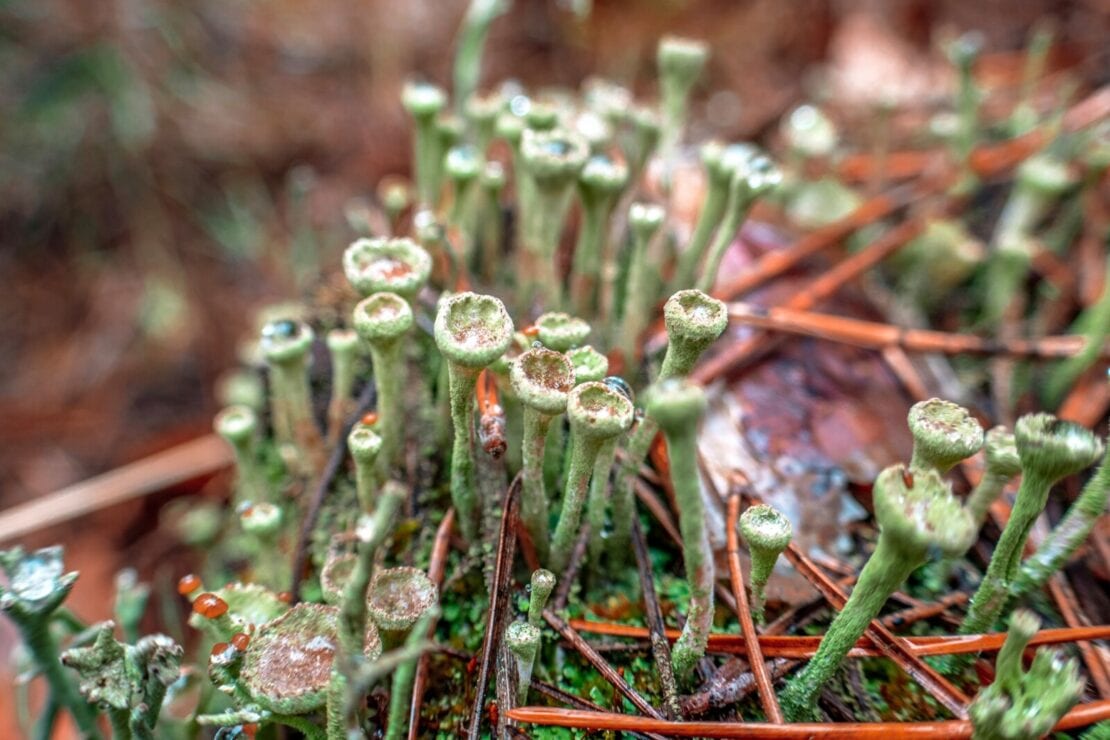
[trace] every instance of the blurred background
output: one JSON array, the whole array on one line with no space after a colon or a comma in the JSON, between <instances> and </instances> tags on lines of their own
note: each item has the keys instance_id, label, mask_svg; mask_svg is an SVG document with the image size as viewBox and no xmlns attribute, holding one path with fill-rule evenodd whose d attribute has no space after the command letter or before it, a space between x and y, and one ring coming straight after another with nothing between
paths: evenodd
<instances>
[{"instance_id":1,"label":"blurred background","mask_svg":"<svg viewBox=\"0 0 1110 740\"><path fill-rule=\"evenodd\" d=\"M465 10L465 0L190 0L7 0L0 4L0 277L0 507L6 507L194 436L209 427L218 375L234 363L236 342L249 327L252 306L299 295L322 269L333 269L350 236L342 212L351 199L371 197L381 175L407 172L410 140L398 93L405 79L418 75L449 86L456 31ZM760 139L787 109L805 99L830 98L864 110L880 95L923 103L946 93L948 69L937 49L938 39L971 28L983 33L987 52L979 73L988 75L1024 47L1035 20L1051 17L1058 35L1050 63L1095 83L1106 76L1110 6L1098 0L965 3L918 0L860 3L821 0L598 0L585 15L583 3L519 0L493 24L481 84L514 77L529 86L576 85L592 73L616 78L643 96L654 96L654 45L667 32L708 40L714 53L691 115L706 135Z\"/></svg>"}]
</instances>

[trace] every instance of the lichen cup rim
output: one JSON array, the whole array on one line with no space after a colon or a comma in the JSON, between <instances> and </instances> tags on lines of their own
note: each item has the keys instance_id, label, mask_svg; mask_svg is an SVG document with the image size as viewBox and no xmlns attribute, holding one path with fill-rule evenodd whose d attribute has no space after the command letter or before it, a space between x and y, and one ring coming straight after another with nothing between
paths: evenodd
<instances>
[{"instance_id":1,"label":"lichen cup rim","mask_svg":"<svg viewBox=\"0 0 1110 740\"><path fill-rule=\"evenodd\" d=\"M634 412L633 405L629 399L603 382L592 381L578 385L568 394L567 415L573 427L589 437L602 438L616 436L631 427Z\"/></svg>"},{"instance_id":2,"label":"lichen cup rim","mask_svg":"<svg viewBox=\"0 0 1110 740\"><path fill-rule=\"evenodd\" d=\"M436 342L440 350L450 361L462 366L477 369L484 368L499 358L511 345L513 337L513 323L503 303L495 297L471 292L460 292L441 301L435 320L434 330Z\"/></svg>"},{"instance_id":3,"label":"lichen cup rim","mask_svg":"<svg viewBox=\"0 0 1110 740\"><path fill-rule=\"evenodd\" d=\"M544 413L551 415L562 413L566 407L568 396L575 384L575 366L565 354L541 347L527 350L512 361L510 368L510 381L514 391L524 404Z\"/></svg>"},{"instance_id":4,"label":"lichen cup rim","mask_svg":"<svg viewBox=\"0 0 1110 740\"><path fill-rule=\"evenodd\" d=\"M793 531L790 521L784 514L773 507L765 504L758 504L747 508L739 518L739 525L741 532L749 546L776 550L780 552L788 546L792 539Z\"/></svg>"},{"instance_id":5,"label":"lichen cup rim","mask_svg":"<svg viewBox=\"0 0 1110 740\"><path fill-rule=\"evenodd\" d=\"M332 665L338 649L338 607L322 604L301 602L278 617L259 627L248 644L243 659L240 677L251 696L262 707L278 713L302 714L324 706L332 671ZM364 653L368 659L374 660L381 655L381 642L376 626L367 620ZM272 650L280 650L281 658L265 655ZM285 680L283 686L276 683L279 679Z\"/></svg>"},{"instance_id":6,"label":"lichen cup rim","mask_svg":"<svg viewBox=\"0 0 1110 740\"><path fill-rule=\"evenodd\" d=\"M261 332L260 347L267 361L273 363L281 363L300 359L304 357L314 342L315 334L311 326L304 321L288 318L279 318L267 322ZM287 326L292 326L296 328L296 334L285 336Z\"/></svg>"},{"instance_id":7,"label":"lichen cup rim","mask_svg":"<svg viewBox=\"0 0 1110 740\"><path fill-rule=\"evenodd\" d=\"M911 470L900 463L884 469L875 480L873 490L875 516L883 532L895 541L923 551L939 551L943 556L956 557L968 549L977 534L977 528L971 516L952 492L951 484L944 480L936 470Z\"/></svg>"},{"instance_id":8,"label":"lichen cup rim","mask_svg":"<svg viewBox=\"0 0 1110 740\"><path fill-rule=\"evenodd\" d=\"M727 307L720 301L695 288L679 290L669 297L664 306L664 317L666 329L669 336L680 336L687 339L709 341L715 340L724 330L728 322Z\"/></svg>"},{"instance_id":9,"label":"lichen cup rim","mask_svg":"<svg viewBox=\"0 0 1110 740\"><path fill-rule=\"evenodd\" d=\"M342 260L344 272L348 281L354 288L365 296L380 292L392 292L409 298L420 290L427 282L433 266L430 253L410 237L373 237L358 239L351 243L344 252Z\"/></svg>"},{"instance_id":10,"label":"lichen cup rim","mask_svg":"<svg viewBox=\"0 0 1110 740\"><path fill-rule=\"evenodd\" d=\"M359 335L368 341L386 341L395 339L406 333L414 323L413 313L409 304L401 295L391 292L377 292L363 299L356 305L353 314L353 322Z\"/></svg>"},{"instance_id":11,"label":"lichen cup rim","mask_svg":"<svg viewBox=\"0 0 1110 740\"><path fill-rule=\"evenodd\" d=\"M429 609L435 606L438 601L438 589L423 570L406 565L380 570L374 575L367 593L368 610L372 621L382 630L394 631L407 630ZM404 591L400 596L394 591L384 591L385 586L401 587Z\"/></svg>"}]
</instances>

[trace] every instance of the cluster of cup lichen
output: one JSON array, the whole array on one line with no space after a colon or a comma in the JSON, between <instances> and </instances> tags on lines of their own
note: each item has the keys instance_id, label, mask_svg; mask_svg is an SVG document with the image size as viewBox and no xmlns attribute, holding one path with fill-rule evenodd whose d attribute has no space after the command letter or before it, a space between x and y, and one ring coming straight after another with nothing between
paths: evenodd
<instances>
[{"instance_id":1,"label":"cluster of cup lichen","mask_svg":"<svg viewBox=\"0 0 1110 740\"><path fill-rule=\"evenodd\" d=\"M264 373L249 372L232 384L215 427L235 452L236 482L230 524L202 508L177 512L191 543L210 548L209 574L226 585L206 590L203 577L185 575L178 586L204 639L204 668L216 692L204 690L183 727L160 715L165 695L186 694L191 679L179 677L180 646L165 636L137 637L146 593L134 583L122 583L116 611L124 640L115 639L113 622L86 628L61 606L74 577L63 576L59 552L9 553L3 563L11 582L0 603L18 625L51 691L38 734L45 737L59 710L69 711L86 736L97 736L94 703L108 714L116 736L143 738L209 724L234 737L274 723L333 740L367 735L376 724L392 739L407 732L415 662L427 648L442 601L438 586L424 569L433 529L449 506L466 553L452 564L486 573L508 481L520 473L520 537L542 567L533 572L527 613L504 629L518 703L524 703L543 648L543 612L557 579L579 557L590 571L619 573L628 567L638 471L660 432L667 442L689 595L683 629L673 649L673 673L686 684L705 653L713 616L714 567L697 468L696 432L707 398L686 376L727 326L727 307L710 295L723 259L755 201L773 191L793 221L805 227L828 224L858 206L858 196L835 180L806 181L804 161L835 149L836 131L819 110L806 106L787 117L783 132L794 162L787 185L775 164L753 144L710 142L700 148L707 193L688 237L666 208L684 135L688 97L707 59L705 44L670 38L659 44L660 105L639 105L619 84L590 79L580 94L530 95L514 83L479 94L475 59L498 4L475 2L460 45L454 110L442 89L427 83L406 84L401 101L414 123L413 186L393 177L379 191L384 219L348 215L359 236L343 254L347 293L326 313L289 305L268 312L254 355ZM964 506L941 476L984 444L982 431L962 408L934 400L914 407L909 420L916 441L911 463L886 469L874 483L879 544L813 660L788 683L781 701L792 719L812 716L819 691L893 591L931 555L957 556L969 547L988 507L1015 475L1023 473L1016 506L966 619L965 633L991 629L1009 603L1040 587L1080 544L1106 504L1108 470L1104 464L1060 527L1023 566L1020 554L1052 484L1099 458L1103 446L1092 434L1044 415L1022 418L1012 434L996 428L986 436L986 473ZM1079 696L1075 667L1059 659L1041 658L1024 674L1010 643L999 659L1001 680L972 707L978 735L990 737L1048 728ZM1067 185L1067 173L1045 154L1024 167L995 239L999 259L984 321L997 322L1024 274L1030 226ZM790 521L768 506L747 510L739 523L752 556L753 610L763 620L763 587L791 536ZM930 244L950 247L965 236L948 222L934 222L910 255ZM657 315L663 320L668 342L661 358L644 356L642 339ZM365 701L375 682L390 680L388 711L379 716ZM472 603L487 604L491 585L470 577ZM1011 632L1027 642L1030 618L1016 615ZM578 214L573 246L563 232ZM1051 684L1051 702L1038 699L1038 687ZM58 635L74 635L59 659ZM954 143L966 162L966 134ZM308 547L307 563L292 559Z\"/></svg>"}]
</instances>

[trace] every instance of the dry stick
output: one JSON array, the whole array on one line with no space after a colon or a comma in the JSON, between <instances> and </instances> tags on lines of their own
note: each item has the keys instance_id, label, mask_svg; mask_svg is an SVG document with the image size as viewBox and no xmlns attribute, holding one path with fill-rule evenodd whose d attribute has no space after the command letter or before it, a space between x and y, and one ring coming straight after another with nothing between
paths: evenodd
<instances>
[{"instance_id":1,"label":"dry stick","mask_svg":"<svg viewBox=\"0 0 1110 740\"><path fill-rule=\"evenodd\" d=\"M635 553L651 646L664 699L664 711L668 719L677 719L682 717L671 660L670 648L665 632L665 625L655 589L650 559L638 516L634 516L632 523L632 540Z\"/></svg>"},{"instance_id":2,"label":"dry stick","mask_svg":"<svg viewBox=\"0 0 1110 740\"><path fill-rule=\"evenodd\" d=\"M437 529L429 561L428 572L429 579L438 587L442 584L446 566L451 531L455 515L454 509L450 507ZM420 714L427 678L428 653L423 653L418 660L413 683L408 736L409 740L417 740ZM436 620L429 624L427 636L430 641L435 636Z\"/></svg>"},{"instance_id":3,"label":"dry stick","mask_svg":"<svg viewBox=\"0 0 1110 740\"><path fill-rule=\"evenodd\" d=\"M300 595L299 591L307 562L308 546L323 503L331 484L338 473L347 454L347 436L354 425L376 401L376 386L372 380L367 382L357 400L355 410L345 423L338 442L324 466L305 512L303 523L294 552L291 587L292 603L299 602Z\"/></svg>"},{"instance_id":4,"label":"dry stick","mask_svg":"<svg viewBox=\"0 0 1110 740\"><path fill-rule=\"evenodd\" d=\"M475 702L472 706L467 736L471 740L477 740L480 736L482 716L490 673L503 632L504 615L507 610L515 548L521 478L519 473L511 483L505 496L504 509L497 540L497 554L493 577L494 591L487 616L487 623L477 681Z\"/></svg>"},{"instance_id":5,"label":"dry stick","mask_svg":"<svg viewBox=\"0 0 1110 740\"><path fill-rule=\"evenodd\" d=\"M1049 581L1048 588L1066 624L1073 628L1078 627L1081 623L1078 613L1075 594L1070 584L1062 572L1057 572ZM1110 678L1107 668L1100 655L1087 640L1077 641L1077 647L1101 699L1110 699Z\"/></svg>"},{"instance_id":6,"label":"dry stick","mask_svg":"<svg viewBox=\"0 0 1110 740\"><path fill-rule=\"evenodd\" d=\"M893 347L915 352L954 354L1000 355L1023 359L1060 359L1072 357L1084 348L1087 339L1078 335L1049 336L1031 340L1019 339L1003 341L973 335L904 328L888 324L784 307L763 308L752 304L734 303L729 305L729 318L745 325L808 336L870 349L882 350ZM1110 359L1110 345L1106 345L1100 354L1101 359Z\"/></svg>"},{"instance_id":7,"label":"dry stick","mask_svg":"<svg viewBox=\"0 0 1110 740\"><path fill-rule=\"evenodd\" d=\"M919 217L913 217L892 228L858 252L853 254L810 282L783 304L785 308L806 310L830 297L849 281L858 277L921 233L924 228L924 220ZM692 379L701 383L706 383L756 359L763 356L777 344L776 339L768 336L765 332L759 332L745 340L737 342L700 365L692 372Z\"/></svg>"},{"instance_id":8,"label":"dry stick","mask_svg":"<svg viewBox=\"0 0 1110 740\"><path fill-rule=\"evenodd\" d=\"M557 586L549 608L555 611L562 611L565 607L569 598L570 591L576 579L578 571L586 555L590 533L589 522L583 522L566 568L557 582Z\"/></svg>"},{"instance_id":9,"label":"dry stick","mask_svg":"<svg viewBox=\"0 0 1110 740\"><path fill-rule=\"evenodd\" d=\"M744 583L739 554L738 529L737 524L740 512L740 495L733 495L729 497L726 528L728 563L731 583L738 607L738 616L750 666L754 676L765 717L774 724L782 724L785 720L778 703L774 688L760 649L760 643L750 611Z\"/></svg>"},{"instance_id":10,"label":"dry stick","mask_svg":"<svg viewBox=\"0 0 1110 740\"><path fill-rule=\"evenodd\" d=\"M532 690L540 693L548 698L576 709L605 712L602 707L594 703L571 694L555 686L533 678L530 685ZM661 736L651 733L628 733L636 737L645 737L654 740L666 740Z\"/></svg>"},{"instance_id":11,"label":"dry stick","mask_svg":"<svg viewBox=\"0 0 1110 740\"><path fill-rule=\"evenodd\" d=\"M0 543L12 541L45 527L58 525L86 514L164 490L186 482L210 476L230 466L233 461L232 451L225 440L215 434L209 434L24 503L9 508L0 513Z\"/></svg>"},{"instance_id":12,"label":"dry stick","mask_svg":"<svg viewBox=\"0 0 1110 740\"><path fill-rule=\"evenodd\" d=\"M655 719L663 719L662 715L649 703L629 684L624 680L616 670L605 661L603 657L568 624L550 609L545 609L543 615L548 624L558 632L566 640L619 692L624 696L643 714Z\"/></svg>"},{"instance_id":13,"label":"dry stick","mask_svg":"<svg viewBox=\"0 0 1110 740\"><path fill-rule=\"evenodd\" d=\"M743 738L750 740L800 740L817 737L841 740L888 740L892 737L966 739L971 737L973 729L969 720L953 720L929 722L881 723L799 723L779 725L764 723L708 722L674 722L620 714L540 707L523 707L509 711L512 720L538 725L598 730L657 732L676 737ZM1054 731L1074 730L1110 718L1110 701L1098 701L1072 709L1055 727Z\"/></svg>"},{"instance_id":14,"label":"dry stick","mask_svg":"<svg viewBox=\"0 0 1110 740\"><path fill-rule=\"evenodd\" d=\"M908 643L908 652L918 657L999 650L1004 642L1006 633L989 633L968 635L933 635L900 637ZM760 654L766 657L793 659L807 659L813 656L821 640L821 636L773 635L763 634L756 638ZM1097 640L1110 638L1110 624L1099 626L1050 629L1040 631L1030 642L1030 646L1063 644L1083 640ZM584 620L571 620L568 626L581 632L599 634L607 636L645 640L651 636L647 629L632 625ZM747 640L742 636L712 632L709 637L709 649L713 652L732 655L750 655ZM852 658L882 657L884 653L873 638L866 636L860 638L847 655ZM897 614L906 614L911 617L924 618L943 611L949 605L939 602L891 614L879 621L888 626ZM664 633L668 640L678 639L679 630L667 629ZM901 617L903 625L907 617Z\"/></svg>"}]
</instances>

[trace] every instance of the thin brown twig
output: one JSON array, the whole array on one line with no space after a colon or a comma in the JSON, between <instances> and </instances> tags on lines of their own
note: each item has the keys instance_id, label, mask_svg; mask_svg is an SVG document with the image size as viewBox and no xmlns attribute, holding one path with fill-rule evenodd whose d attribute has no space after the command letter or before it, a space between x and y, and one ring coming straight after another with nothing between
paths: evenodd
<instances>
[{"instance_id":1,"label":"thin brown twig","mask_svg":"<svg viewBox=\"0 0 1110 740\"><path fill-rule=\"evenodd\" d=\"M738 607L738 614L749 663L754 677L765 717L774 724L782 724L785 719L779 706L772 682L760 648L760 643L750 612L739 555L738 528L741 501L739 495L731 495L728 502L726 530L728 563L731 583Z\"/></svg>"},{"instance_id":2,"label":"thin brown twig","mask_svg":"<svg viewBox=\"0 0 1110 740\"><path fill-rule=\"evenodd\" d=\"M626 698L643 714L656 719L663 719L662 715L613 668L592 647L578 632L549 608L544 611L543 615L548 624L566 640L620 693Z\"/></svg>"},{"instance_id":3,"label":"thin brown twig","mask_svg":"<svg viewBox=\"0 0 1110 740\"><path fill-rule=\"evenodd\" d=\"M633 516L632 521L632 538L644 605L645 615L648 626L650 643L655 661L663 696L663 706L665 715L670 719L678 719L682 716L673 672L669 642L666 637L663 617L656 593L649 554L638 516Z\"/></svg>"},{"instance_id":4,"label":"thin brown twig","mask_svg":"<svg viewBox=\"0 0 1110 740\"><path fill-rule=\"evenodd\" d=\"M1079 628L1081 623L1076 602L1076 596L1065 576L1061 571L1050 577L1048 588L1066 624L1073 628ZM1076 644L1100 698L1110 700L1110 677L1106 666L1099 654L1088 640L1078 640Z\"/></svg>"},{"instance_id":5,"label":"thin brown twig","mask_svg":"<svg viewBox=\"0 0 1110 740\"><path fill-rule=\"evenodd\" d=\"M784 307L765 308L745 303L733 303L729 305L729 318L749 326L809 336L871 349L898 347L906 351L951 354L999 355L1027 359L1061 359L1073 356L1085 348L1086 338L1079 335L1066 335L1004 341L973 335L901 327L884 323ZM1110 360L1110 344L1100 351L1100 357Z\"/></svg>"},{"instance_id":6,"label":"thin brown twig","mask_svg":"<svg viewBox=\"0 0 1110 740\"><path fill-rule=\"evenodd\" d=\"M522 477L518 474L509 487L505 497L504 510L498 534L493 582L494 588L491 598L477 680L475 701L471 709L469 726L467 730L468 740L477 740L480 736L481 724L489 678L503 631L504 614L507 610L516 540L517 517L519 505L519 494Z\"/></svg>"},{"instance_id":7,"label":"thin brown twig","mask_svg":"<svg viewBox=\"0 0 1110 740\"><path fill-rule=\"evenodd\" d=\"M808 310L830 297L848 282L856 278L902 247L922 232L925 221L920 217L913 217L890 229L859 251L853 254L812 280L783 304L787 308L798 310ZM778 344L779 339L761 331L731 345L698 366L691 375L699 383L707 383L763 356Z\"/></svg>"},{"instance_id":8,"label":"thin brown twig","mask_svg":"<svg viewBox=\"0 0 1110 740\"><path fill-rule=\"evenodd\" d=\"M552 700L569 706L573 708L592 711L605 711L602 707L592 702L569 693L551 684L546 683L533 678L530 685L532 690L537 692ZM651 733L643 733L631 732L632 737L643 737L652 740L665 740L664 736Z\"/></svg>"},{"instance_id":9,"label":"thin brown twig","mask_svg":"<svg viewBox=\"0 0 1110 740\"><path fill-rule=\"evenodd\" d=\"M1005 639L1005 632L988 634L907 636L899 638L906 641L909 652L918 657L999 650ZM758 635L756 641L763 657L799 659L811 658L820 644L821 636L773 635ZM1110 625L1041 630L1030 642L1030 646L1060 644L1084 640L1110 639ZM648 639L650 635L647 629L633 625L577 619L569 622L570 627L582 632L632 639ZM719 633L710 633L707 648L712 652L747 656L749 650L747 641L743 636ZM852 658L879 657L885 655L874 638L861 637L847 655ZM669 641L677 640L680 630L667 629L664 634ZM930 610L940 606L934 603Z\"/></svg>"},{"instance_id":10,"label":"thin brown twig","mask_svg":"<svg viewBox=\"0 0 1110 740\"><path fill-rule=\"evenodd\" d=\"M429 578L438 588L442 583L445 572L451 531L456 511L450 507L437 529L429 561L428 574ZM408 740L417 740L421 708L426 685L429 656L425 653L421 655L418 661L414 677L409 719ZM429 626L427 635L428 639L433 639L437 623L433 621Z\"/></svg>"},{"instance_id":11,"label":"thin brown twig","mask_svg":"<svg viewBox=\"0 0 1110 740\"><path fill-rule=\"evenodd\" d=\"M611 713L541 707L521 707L510 711L510 716L517 721L543 726L559 726L601 731L650 731L678 737L745 738L752 740L806 739L816 737L846 740L887 740L891 737L963 739L972 737L972 723L966 719L928 722L862 723L800 723L779 725L764 723L710 722L685 721L678 722ZM1110 718L1110 701L1097 701L1073 709L1055 726L1054 731L1074 730Z\"/></svg>"}]
</instances>

